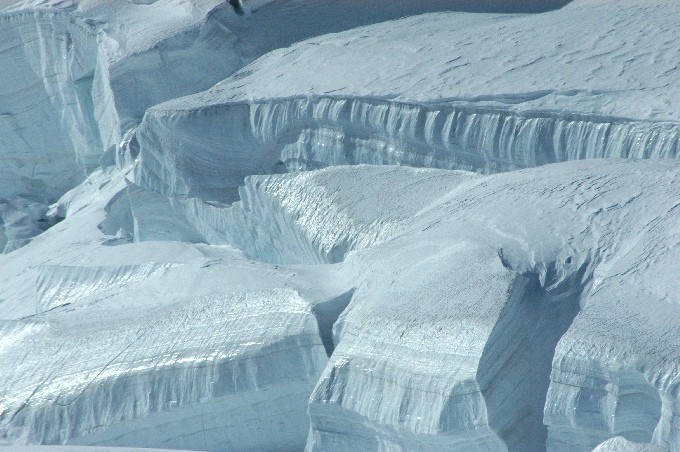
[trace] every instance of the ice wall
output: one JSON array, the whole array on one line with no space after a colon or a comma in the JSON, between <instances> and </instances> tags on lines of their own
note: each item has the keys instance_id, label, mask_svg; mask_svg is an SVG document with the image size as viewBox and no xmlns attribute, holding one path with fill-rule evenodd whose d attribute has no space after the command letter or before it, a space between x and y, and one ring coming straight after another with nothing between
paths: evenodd
<instances>
[{"instance_id":1,"label":"ice wall","mask_svg":"<svg viewBox=\"0 0 680 452\"><path fill-rule=\"evenodd\" d=\"M84 1L71 5L13 5L0 12L0 76L3 81L0 94L0 200L19 211L11 219L4 214L0 222L3 251L8 252L24 244L53 220L34 215L36 208L28 209L27 205L50 204L79 183L100 164L109 165L125 132L140 122L145 109L156 103L208 87L243 64L242 59L234 52L233 37L225 27L227 8L206 9L208 1L193 10L167 16L168 2L145 6L116 3L110 9L98 10L96 3ZM142 22L149 34L140 40ZM132 18L125 18L118 10L132 14ZM24 215L20 226L16 215Z\"/></svg>"},{"instance_id":2,"label":"ice wall","mask_svg":"<svg viewBox=\"0 0 680 452\"><path fill-rule=\"evenodd\" d=\"M145 188L171 196L192 197L229 202L237 199L237 188L249 174L318 169L328 166L358 164L409 165L492 173L570 160L619 157L676 159L679 151L680 130L675 123L634 121L611 118L553 113L521 113L470 105L408 103L377 99L321 96L248 102L191 108L182 107L181 101L160 105L149 110L137 134L141 159L136 172L136 182Z\"/></svg>"}]
</instances>

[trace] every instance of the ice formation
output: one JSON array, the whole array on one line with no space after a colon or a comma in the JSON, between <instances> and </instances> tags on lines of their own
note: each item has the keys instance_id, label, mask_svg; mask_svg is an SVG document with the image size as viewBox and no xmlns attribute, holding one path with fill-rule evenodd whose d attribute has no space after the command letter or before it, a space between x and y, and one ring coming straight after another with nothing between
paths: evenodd
<instances>
[{"instance_id":1,"label":"ice formation","mask_svg":"<svg viewBox=\"0 0 680 452\"><path fill-rule=\"evenodd\" d=\"M571 2L519 2L514 11L504 3L370 1L345 3L328 0L120 0L0 0L0 251L0 444L14 447L46 445L208 450L243 450L680 451L680 284L675 276L680 250L680 128L677 5L664 1L575 0Z\"/></svg>"}]
</instances>

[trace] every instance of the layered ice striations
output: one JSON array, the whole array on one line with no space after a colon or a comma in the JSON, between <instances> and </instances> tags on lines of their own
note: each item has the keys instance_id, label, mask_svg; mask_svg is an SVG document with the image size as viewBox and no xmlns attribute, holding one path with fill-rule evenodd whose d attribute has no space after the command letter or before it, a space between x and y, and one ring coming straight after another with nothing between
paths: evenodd
<instances>
[{"instance_id":1,"label":"layered ice striations","mask_svg":"<svg viewBox=\"0 0 680 452\"><path fill-rule=\"evenodd\" d=\"M16 444L134 445L138 446L193 449L293 450L302 448L307 434L306 401L327 359L310 305L293 290L264 290L182 301L171 308L148 313L140 318L131 313L113 320L83 316L59 317L49 320L5 321L2 325L3 346L0 352L4 369L0 401L0 424L4 436ZM11 345L22 343L21 349Z\"/></svg>"},{"instance_id":2,"label":"layered ice striations","mask_svg":"<svg viewBox=\"0 0 680 452\"><path fill-rule=\"evenodd\" d=\"M174 264L149 262L145 264L103 267L67 266L43 266L39 268L36 292L37 303L36 308L36 313L45 312L60 306L81 302L94 296L102 298L105 292L110 291L138 282L163 275Z\"/></svg>"},{"instance_id":3,"label":"layered ice striations","mask_svg":"<svg viewBox=\"0 0 680 452\"><path fill-rule=\"evenodd\" d=\"M619 435L633 441L677 449L677 390L679 382L676 303L660 282L675 253L677 234L664 226L677 222L677 202L666 197L656 202L657 193L676 192L677 169L673 164L584 162L498 175L465 185L423 206L411 231L353 256L349 261L358 267L357 287L351 303L334 328L336 348L310 402L311 429L308 450L392 449L397 450L578 450L589 451L608 438ZM506 205L516 206L509 222ZM630 322L630 316L645 322ZM649 261L650 251L658 257Z\"/></svg>"},{"instance_id":4,"label":"layered ice striations","mask_svg":"<svg viewBox=\"0 0 680 452\"><path fill-rule=\"evenodd\" d=\"M250 102L238 102L192 109L175 108L173 103L155 107L149 110L138 132L141 160L136 172L136 183L164 195L199 198L229 202L237 200L237 188L249 174L318 169L328 166L362 164L402 165L466 170L491 173L579 159L620 157L676 159L679 152L680 130L675 123L636 121L612 118L554 113L521 113L472 105L454 106L445 104L409 103L367 98L349 98L322 96Z\"/></svg>"}]
</instances>

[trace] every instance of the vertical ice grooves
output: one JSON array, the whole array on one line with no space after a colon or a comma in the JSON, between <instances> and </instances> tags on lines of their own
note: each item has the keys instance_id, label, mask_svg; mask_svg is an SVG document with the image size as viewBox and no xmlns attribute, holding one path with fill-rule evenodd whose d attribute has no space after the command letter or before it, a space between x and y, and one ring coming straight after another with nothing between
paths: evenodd
<instances>
[{"instance_id":1,"label":"vertical ice grooves","mask_svg":"<svg viewBox=\"0 0 680 452\"><path fill-rule=\"evenodd\" d=\"M467 170L492 173L564 161L595 158L677 158L680 129L674 122L653 122L543 111L521 112L472 104L397 102L383 99L335 97L306 97L230 103L177 111L171 105L155 107L147 112L139 133L142 161L137 174L137 184L167 195L184 195L230 202L237 199L237 188L248 175L275 172L277 163L282 161L289 170L306 170L338 165L371 164L390 164ZM216 187L215 180L225 181Z\"/></svg>"},{"instance_id":2,"label":"vertical ice grooves","mask_svg":"<svg viewBox=\"0 0 680 452\"><path fill-rule=\"evenodd\" d=\"M60 13L43 11L0 14L0 79L4 80L0 92L0 189L6 198L18 195L29 196L51 202L84 178L86 171L96 166L101 147L92 105L91 92L97 57L97 34L86 24Z\"/></svg>"}]
</instances>

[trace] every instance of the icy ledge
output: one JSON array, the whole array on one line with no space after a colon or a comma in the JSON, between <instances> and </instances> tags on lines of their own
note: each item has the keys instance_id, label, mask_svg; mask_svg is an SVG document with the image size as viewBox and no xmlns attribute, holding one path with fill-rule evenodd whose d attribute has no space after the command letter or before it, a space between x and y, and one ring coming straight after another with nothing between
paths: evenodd
<instances>
[{"instance_id":1,"label":"icy ledge","mask_svg":"<svg viewBox=\"0 0 680 452\"><path fill-rule=\"evenodd\" d=\"M676 123L640 121L555 112L517 112L471 104L459 105L448 103L410 103L381 99L314 96L300 98L226 103L221 105L186 108L182 105L192 99L174 101L151 108L147 113L137 134L141 158L135 177L139 185L164 195L200 198L230 202L237 199L237 190L247 175L294 170L308 170L337 165L362 164L404 165L467 170L492 173L564 161L606 157L657 158L676 159L680 151L680 128Z\"/></svg>"},{"instance_id":2,"label":"icy ledge","mask_svg":"<svg viewBox=\"0 0 680 452\"><path fill-rule=\"evenodd\" d=\"M0 325L3 341L0 355L4 370L0 395L0 424L5 438L16 444L61 444L106 445L133 444L140 447L263 450L295 450L303 447L307 431L306 400L327 360L311 307L294 291L276 289L184 300L174 306L139 316L133 312L119 312L116 320L92 319L90 315L52 316L50 320L2 321Z\"/></svg>"},{"instance_id":3,"label":"icy ledge","mask_svg":"<svg viewBox=\"0 0 680 452\"><path fill-rule=\"evenodd\" d=\"M531 15L443 13L423 14L310 39L265 55L208 90L150 108L137 134L141 156L135 180L138 185L161 194L227 202L237 201L237 190L246 176L347 164L400 164L493 173L556 162L597 157L677 158L680 134L679 74L674 56L678 50L677 28L671 18L678 14L677 5L658 0L643 5L632 0L591 2L576 0L558 10ZM574 23L580 23L581 34L567 33Z\"/></svg>"}]
</instances>

